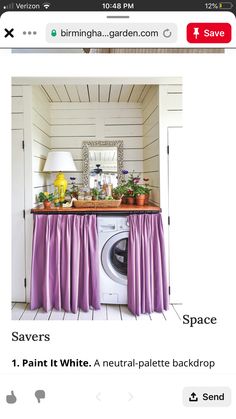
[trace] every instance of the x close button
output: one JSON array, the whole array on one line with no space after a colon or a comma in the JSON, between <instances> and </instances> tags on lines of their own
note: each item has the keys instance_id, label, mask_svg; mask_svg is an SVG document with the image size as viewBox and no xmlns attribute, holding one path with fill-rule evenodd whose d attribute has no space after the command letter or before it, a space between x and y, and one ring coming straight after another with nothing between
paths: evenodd
<instances>
[{"instance_id":1,"label":"x close button","mask_svg":"<svg viewBox=\"0 0 236 419\"><path fill-rule=\"evenodd\" d=\"M231 25L228 23L189 23L187 26L187 41L190 43L228 43L231 41Z\"/></svg>"},{"instance_id":2,"label":"x close button","mask_svg":"<svg viewBox=\"0 0 236 419\"><path fill-rule=\"evenodd\" d=\"M5 36L6 39L9 35L11 38L14 38L13 32L14 30L14 28L10 29L5 28L5 33L6 31Z\"/></svg>"}]
</instances>

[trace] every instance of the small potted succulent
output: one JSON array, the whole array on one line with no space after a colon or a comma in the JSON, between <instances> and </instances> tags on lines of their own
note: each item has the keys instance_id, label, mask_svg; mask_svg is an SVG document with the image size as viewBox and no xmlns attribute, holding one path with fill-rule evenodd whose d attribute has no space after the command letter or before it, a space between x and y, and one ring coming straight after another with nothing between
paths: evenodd
<instances>
[{"instance_id":1,"label":"small potted succulent","mask_svg":"<svg viewBox=\"0 0 236 419\"><path fill-rule=\"evenodd\" d=\"M38 196L38 200L43 203L45 209L49 209L51 208L51 204L54 199L55 198L53 193L50 193L46 191L47 192L40 192Z\"/></svg>"}]
</instances>

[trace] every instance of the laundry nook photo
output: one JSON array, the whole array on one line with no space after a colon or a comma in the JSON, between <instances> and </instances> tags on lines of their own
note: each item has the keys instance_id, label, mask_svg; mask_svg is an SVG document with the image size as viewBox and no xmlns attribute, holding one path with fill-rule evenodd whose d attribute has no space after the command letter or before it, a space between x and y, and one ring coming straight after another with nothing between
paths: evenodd
<instances>
[{"instance_id":1,"label":"laundry nook photo","mask_svg":"<svg viewBox=\"0 0 236 419\"><path fill-rule=\"evenodd\" d=\"M12 83L12 320L165 320L166 314L181 302L172 298L172 291L178 289L178 283L174 282L170 255L174 254L171 244L170 220L174 173L172 169L171 149L181 136L182 128L182 81L180 77L138 78L90 78L14 77Z\"/></svg>"}]
</instances>

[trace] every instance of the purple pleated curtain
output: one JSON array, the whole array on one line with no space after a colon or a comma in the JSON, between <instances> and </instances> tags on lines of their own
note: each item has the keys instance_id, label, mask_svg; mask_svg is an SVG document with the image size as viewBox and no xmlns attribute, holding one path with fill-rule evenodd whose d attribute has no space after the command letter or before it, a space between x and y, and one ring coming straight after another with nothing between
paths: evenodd
<instances>
[{"instance_id":1,"label":"purple pleated curtain","mask_svg":"<svg viewBox=\"0 0 236 419\"><path fill-rule=\"evenodd\" d=\"M76 313L79 308L87 312L91 306L95 309L100 309L99 275L98 264L98 238L95 215L54 214L50 215L34 214L34 221L33 247L32 260L31 291L31 310L42 307L46 312L54 308L58 310L63 309L68 312L72 312Z\"/></svg>"},{"instance_id":2,"label":"purple pleated curtain","mask_svg":"<svg viewBox=\"0 0 236 419\"><path fill-rule=\"evenodd\" d=\"M129 216L129 224L130 228L128 244L128 307L133 314L138 315L142 313L161 312L168 309L169 303L168 281L167 279L165 255L164 238L161 214L141 214Z\"/></svg>"}]
</instances>

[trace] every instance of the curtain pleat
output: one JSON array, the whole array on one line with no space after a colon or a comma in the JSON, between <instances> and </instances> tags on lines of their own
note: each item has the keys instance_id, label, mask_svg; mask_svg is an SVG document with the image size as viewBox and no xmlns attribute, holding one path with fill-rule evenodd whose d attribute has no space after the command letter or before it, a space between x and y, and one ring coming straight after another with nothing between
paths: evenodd
<instances>
[{"instance_id":1,"label":"curtain pleat","mask_svg":"<svg viewBox=\"0 0 236 419\"><path fill-rule=\"evenodd\" d=\"M98 238L95 215L53 214L54 215L34 214L34 225L32 259L31 286L31 310L42 307L46 312L53 308L75 313L79 308L86 312L91 307L95 309L99 309L100 305L98 249Z\"/></svg>"},{"instance_id":2,"label":"curtain pleat","mask_svg":"<svg viewBox=\"0 0 236 419\"><path fill-rule=\"evenodd\" d=\"M154 312L161 312L168 309L169 305L169 299L168 284L166 268L165 254L164 235L161 214L139 214L129 216L129 222L130 228L128 244L128 307L133 314L137 315Z\"/></svg>"}]
</instances>

